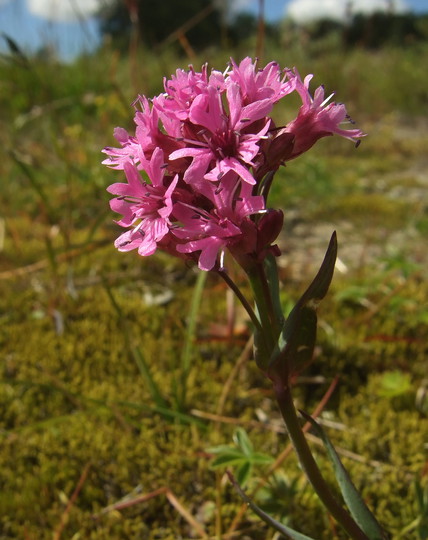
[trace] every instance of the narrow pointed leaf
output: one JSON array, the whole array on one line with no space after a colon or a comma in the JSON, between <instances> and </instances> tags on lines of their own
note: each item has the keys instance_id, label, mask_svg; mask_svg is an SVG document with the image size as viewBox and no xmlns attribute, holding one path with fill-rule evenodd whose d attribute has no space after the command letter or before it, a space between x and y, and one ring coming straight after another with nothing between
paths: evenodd
<instances>
[{"instance_id":1,"label":"narrow pointed leaf","mask_svg":"<svg viewBox=\"0 0 428 540\"><path fill-rule=\"evenodd\" d=\"M234 453L238 454L242 456L242 452L238 449L232 446L222 444L224 445L220 445L213 447L206 448L206 452L207 452L211 454Z\"/></svg>"},{"instance_id":2,"label":"narrow pointed leaf","mask_svg":"<svg viewBox=\"0 0 428 540\"><path fill-rule=\"evenodd\" d=\"M13 56L21 62L24 66L29 68L30 64L29 60L23 51L15 40L9 35L4 32L1 32L1 35L6 42L10 52Z\"/></svg>"},{"instance_id":3,"label":"narrow pointed leaf","mask_svg":"<svg viewBox=\"0 0 428 540\"><path fill-rule=\"evenodd\" d=\"M324 431L321 427L311 416L300 410L301 415L311 424L316 434L323 442L333 466L336 478L343 496L352 516L370 540L383 540L388 538L374 516L366 505L360 494L355 487L340 459L334 447Z\"/></svg>"},{"instance_id":4,"label":"narrow pointed leaf","mask_svg":"<svg viewBox=\"0 0 428 540\"><path fill-rule=\"evenodd\" d=\"M299 301L299 303L306 304L311 300L319 301L325 297L328 291L333 276L337 255L337 237L336 232L333 232L322 264L316 276Z\"/></svg>"},{"instance_id":5,"label":"narrow pointed leaf","mask_svg":"<svg viewBox=\"0 0 428 540\"><path fill-rule=\"evenodd\" d=\"M277 531L293 540L314 540L314 539L298 532L293 529L282 524L267 514L254 503L243 491L230 472L228 474L229 478L238 493L243 500L253 511L260 519Z\"/></svg>"},{"instance_id":6,"label":"narrow pointed leaf","mask_svg":"<svg viewBox=\"0 0 428 540\"><path fill-rule=\"evenodd\" d=\"M337 244L336 233L333 233L322 264L316 276L290 313L284 325L279 342L279 347L272 357L270 367L271 372L275 371L284 381L289 376L289 371L306 364L312 357L316 339L317 319L316 310L319 303L326 295L332 279L337 255Z\"/></svg>"},{"instance_id":7,"label":"narrow pointed leaf","mask_svg":"<svg viewBox=\"0 0 428 540\"><path fill-rule=\"evenodd\" d=\"M31 186L37 194L40 199L42 205L46 212L51 223L55 223L55 214L51 199L47 196L43 186L38 178L38 174L35 173L36 169L27 165L22 159L20 155L17 151L14 150L10 152L10 155L16 164L17 164L29 181Z\"/></svg>"},{"instance_id":8,"label":"narrow pointed leaf","mask_svg":"<svg viewBox=\"0 0 428 540\"><path fill-rule=\"evenodd\" d=\"M183 413L174 409L167 405L166 407L155 406L152 411L161 415L165 418L173 421L191 425L195 425L201 429L206 430L206 426L197 418L189 414Z\"/></svg>"},{"instance_id":9,"label":"narrow pointed leaf","mask_svg":"<svg viewBox=\"0 0 428 540\"><path fill-rule=\"evenodd\" d=\"M318 304L326 295L332 279L337 255L337 239L335 231L332 236L322 264L316 276L305 292L301 297L291 312L285 324L283 334L286 341L294 334L295 327L299 325L299 316L302 310L306 306L314 311Z\"/></svg>"}]
</instances>

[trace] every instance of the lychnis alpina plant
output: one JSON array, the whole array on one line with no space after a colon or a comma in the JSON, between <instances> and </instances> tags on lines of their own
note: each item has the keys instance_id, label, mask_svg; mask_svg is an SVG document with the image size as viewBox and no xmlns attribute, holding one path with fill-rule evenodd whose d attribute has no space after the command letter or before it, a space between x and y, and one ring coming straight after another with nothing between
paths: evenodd
<instances>
[{"instance_id":1,"label":"lychnis alpina plant","mask_svg":"<svg viewBox=\"0 0 428 540\"><path fill-rule=\"evenodd\" d=\"M141 95L134 101L136 131L130 135L124 128L115 128L114 135L121 146L105 148L105 164L112 168L124 170L126 182L112 184L107 190L115 196L111 201L111 209L123 216L117 223L126 230L114 242L119 251L137 250L140 256L150 256L159 249L178 257L196 262L201 271L217 272L234 291L253 322L255 339L254 356L259 368L272 382L279 407L301 464L309 480L328 511L354 540L379 540L387 537L355 489L330 442L316 422L304 412L300 416L309 421L327 447L347 509L334 497L313 457L302 430L291 392L292 375L312 356L315 342L317 304L326 294L332 278L336 257L336 238L334 233L318 274L285 320L281 310L276 257L281 253L275 242L282 228L283 215L281 210L268 207L268 195L276 171L284 164L310 149L320 138L336 134L358 143L364 135L359 129L345 129L344 124L350 121L344 105L330 102L331 96L325 98L323 86L318 87L312 96L309 90L310 74L302 80L296 69L283 70L273 61L261 70L249 57L238 64L232 60L225 72L210 70L205 64L200 72L179 70L169 79L164 79L164 92L150 100ZM301 97L302 104L295 119L286 124L271 117L273 105L295 92ZM248 300L228 275L226 254L231 255L249 277L254 297ZM262 519L278 531L295 539L309 538L275 521L261 511L235 483L238 492Z\"/></svg>"}]
</instances>

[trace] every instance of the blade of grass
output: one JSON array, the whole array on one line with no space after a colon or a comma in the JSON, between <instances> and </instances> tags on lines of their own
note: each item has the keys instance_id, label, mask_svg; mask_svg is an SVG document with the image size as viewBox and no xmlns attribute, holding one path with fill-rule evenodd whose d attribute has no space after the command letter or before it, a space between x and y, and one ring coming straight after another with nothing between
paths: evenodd
<instances>
[{"instance_id":1,"label":"blade of grass","mask_svg":"<svg viewBox=\"0 0 428 540\"><path fill-rule=\"evenodd\" d=\"M180 422L184 424L193 424L204 431L207 430L207 424L196 417L188 414L173 410L168 407L153 406L122 400L113 401L109 403L99 399L87 397L77 393L73 393L60 386L54 384L34 382L29 380L0 380L0 384L4 384L29 388L35 387L41 389L60 392L66 396L69 400L83 411L89 412L104 409L108 410L113 416L117 416L117 407L121 407L141 411L152 416L157 414L167 419ZM28 430L45 428L76 416L76 410L69 413L45 419L21 426L11 430L2 430L0 433L6 434L17 433ZM122 414L128 424L137 429L141 427L141 421L137 422L128 416Z\"/></svg>"},{"instance_id":2,"label":"blade of grass","mask_svg":"<svg viewBox=\"0 0 428 540\"><path fill-rule=\"evenodd\" d=\"M84 245L92 242L94 238L96 233L107 217L111 212L109 208L108 209L101 211L95 219L91 225L88 231Z\"/></svg>"},{"instance_id":3,"label":"blade of grass","mask_svg":"<svg viewBox=\"0 0 428 540\"><path fill-rule=\"evenodd\" d=\"M10 154L13 160L19 167L24 174L28 179L31 186L37 194L44 208L50 224L54 224L54 212L49 200L42 186L37 179L31 168L25 163L15 151L11 151Z\"/></svg>"},{"instance_id":4,"label":"blade of grass","mask_svg":"<svg viewBox=\"0 0 428 540\"><path fill-rule=\"evenodd\" d=\"M145 381L152 398L155 403L157 407L164 409L168 408L168 405L166 401L163 397L159 388L151 373L149 366L145 360L140 348L136 346L131 348L131 352L134 359L139 369L140 373Z\"/></svg>"},{"instance_id":5,"label":"blade of grass","mask_svg":"<svg viewBox=\"0 0 428 540\"><path fill-rule=\"evenodd\" d=\"M256 505L243 491L236 481L231 473L227 472L228 477L236 490L240 496L245 502L259 518L274 529L282 534L287 536L294 540L314 540L314 539L298 532L284 525L273 518L267 514Z\"/></svg>"},{"instance_id":6,"label":"blade of grass","mask_svg":"<svg viewBox=\"0 0 428 540\"><path fill-rule=\"evenodd\" d=\"M185 408L185 404L187 391L187 381L190 369L194 340L195 336L197 319L201 302L203 292L207 276L207 272L199 272L193 291L187 325L181 357L180 367L181 369L179 381L179 385L177 389L176 397L178 409L182 410Z\"/></svg>"}]
</instances>

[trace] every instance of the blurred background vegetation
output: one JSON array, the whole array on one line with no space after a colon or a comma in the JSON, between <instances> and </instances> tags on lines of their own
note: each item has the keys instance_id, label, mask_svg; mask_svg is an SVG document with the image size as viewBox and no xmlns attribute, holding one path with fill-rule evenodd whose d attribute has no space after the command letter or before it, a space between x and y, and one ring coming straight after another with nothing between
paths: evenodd
<instances>
[{"instance_id":1,"label":"blurred background vegetation","mask_svg":"<svg viewBox=\"0 0 428 540\"><path fill-rule=\"evenodd\" d=\"M252 363L249 323L217 277L207 275L205 283L194 268L161 253L147 259L117 252L112 243L119 232L108 206L106 187L122 176L101 166L101 148L115 143L112 133L114 126L133 127L131 104L138 92L151 96L162 91L162 78L191 63L198 69L205 62L222 71L231 55L237 60L249 55L315 74L314 85L324 84L328 95L333 90L368 136L357 150L347 140L326 139L278 173L270 204L284 208L286 221L281 244L282 301L286 312L312 278L334 229L339 235L339 261L331 292L321 307L318 345L313 362L295 383L298 406L310 412L320 407L320 417L364 497L395 539L428 539L427 442L427 325L428 140L428 17L382 13L351 18L346 25L322 20L304 27L283 20L274 25L247 14L228 21L213 3L193 1L155 3L141 15L138 2L120 2L99 14L104 41L100 49L64 64L45 51L29 56L8 36L3 37L10 51L0 59L0 144L4 154L0 162L0 314L1 320L0 431L0 539L86 539L273 538L268 529L243 507L220 468L211 468L212 448L220 443L238 447L245 438L235 427L243 425L255 451L278 461L243 456L235 465L249 470L246 480L258 503L284 522L320 540L345 538L321 509L290 451L269 386ZM293 120L300 103L291 97L274 112L277 123ZM243 276L232 266L235 279L247 290ZM321 445L317 458L328 467Z\"/></svg>"}]
</instances>

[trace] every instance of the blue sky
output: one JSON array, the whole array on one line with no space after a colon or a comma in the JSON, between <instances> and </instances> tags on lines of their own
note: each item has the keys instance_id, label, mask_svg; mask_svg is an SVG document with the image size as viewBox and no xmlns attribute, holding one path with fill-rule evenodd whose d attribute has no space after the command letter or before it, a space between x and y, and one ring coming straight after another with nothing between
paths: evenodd
<instances>
[{"instance_id":1,"label":"blue sky","mask_svg":"<svg viewBox=\"0 0 428 540\"><path fill-rule=\"evenodd\" d=\"M58 51L62 58L69 59L84 50L92 50L99 42L96 21L90 16L82 18L78 22L70 20L70 14L65 8L71 5L81 5L81 15L86 14L99 0L0 0L0 34L5 33L12 38L26 51L36 50L44 44L52 44ZM340 8L346 4L346 0L265 0L265 14L267 19L275 21L290 13L298 17L304 18L315 13L332 15L340 13ZM393 0L396 7L406 7L416 12L428 12L428 0ZM258 0L233 0L233 4L236 10L243 9L252 12L257 12L258 6ZM387 5L387 0L357 0L355 4L361 6L383 5ZM5 41L0 37L0 49L5 51Z\"/></svg>"},{"instance_id":2,"label":"blue sky","mask_svg":"<svg viewBox=\"0 0 428 540\"><path fill-rule=\"evenodd\" d=\"M0 34L4 33L11 37L25 51L38 50L43 44L51 44L55 46L62 58L70 59L83 50L91 50L99 43L99 39L96 21L92 18L86 18L82 21L52 21L46 18L32 13L29 9L26 0L0 0ZM0 37L0 48L5 51L4 40Z\"/></svg>"}]
</instances>

